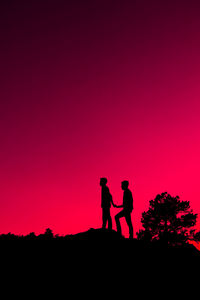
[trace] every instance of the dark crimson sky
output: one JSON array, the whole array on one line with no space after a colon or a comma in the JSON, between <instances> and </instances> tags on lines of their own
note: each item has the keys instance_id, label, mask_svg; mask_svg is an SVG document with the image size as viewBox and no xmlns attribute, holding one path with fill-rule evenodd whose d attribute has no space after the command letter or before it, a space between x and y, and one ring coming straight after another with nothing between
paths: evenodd
<instances>
[{"instance_id":1,"label":"dark crimson sky","mask_svg":"<svg viewBox=\"0 0 200 300\"><path fill-rule=\"evenodd\" d=\"M21 1L1 0L0 5L0 146L0 233L6 233L10 231L17 234L26 234L32 231L39 233L50 227L56 233L63 234L74 233L101 226L101 216L99 178L106 175L115 202L120 205L122 201L121 180L129 179L134 198L133 223L136 231L140 227L141 213L148 208L149 201L159 193L167 191L173 196L179 195L182 200L189 200L195 213L200 213L199 191L200 149L200 6L199 1L151 1L147 0L119 1L115 0L77 1ZM112 209L112 216L120 210ZM124 223L124 234L127 227Z\"/></svg>"}]
</instances>

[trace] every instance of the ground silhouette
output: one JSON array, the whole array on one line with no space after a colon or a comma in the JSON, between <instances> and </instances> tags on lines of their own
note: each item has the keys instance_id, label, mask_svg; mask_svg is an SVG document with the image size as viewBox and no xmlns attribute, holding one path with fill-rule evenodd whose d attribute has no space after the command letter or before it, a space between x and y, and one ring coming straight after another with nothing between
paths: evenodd
<instances>
[{"instance_id":1,"label":"ground silhouette","mask_svg":"<svg viewBox=\"0 0 200 300\"><path fill-rule=\"evenodd\" d=\"M92 246L95 251L101 251L101 257L113 256L113 254L122 255L123 261L131 259L131 261L136 258L153 257L161 256L167 258L177 258L181 259L181 257L200 257L200 252L191 244L187 243L181 246L167 246L157 242L145 243L147 242L133 238L135 239L129 239L124 237L114 230L102 229L94 229L92 228L87 231L69 235L62 236L54 235L49 227L44 234L36 235L33 232L25 236L18 236L10 233L0 235L0 245L2 249L8 245L15 245L21 249L25 245L29 245L32 249L37 248L45 252L54 250L62 256L66 255L65 251L74 249L83 251L90 248ZM87 243L76 244L80 241L86 241ZM9 242L15 241L14 244Z\"/></svg>"}]
</instances>

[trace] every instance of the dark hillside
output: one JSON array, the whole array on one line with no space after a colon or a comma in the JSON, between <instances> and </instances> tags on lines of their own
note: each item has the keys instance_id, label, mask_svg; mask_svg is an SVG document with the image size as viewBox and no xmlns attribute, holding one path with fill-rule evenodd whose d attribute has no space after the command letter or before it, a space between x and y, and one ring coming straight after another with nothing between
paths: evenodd
<instances>
[{"instance_id":1,"label":"dark hillside","mask_svg":"<svg viewBox=\"0 0 200 300\"><path fill-rule=\"evenodd\" d=\"M198 269L198 259L200 255L199 251L192 245L186 245L183 247L171 248L156 244L147 244L136 239L130 240L119 236L117 232L99 229L91 229L87 231L73 235L60 236L44 235L36 236L32 234L28 237L4 236L0 236L1 264L3 273L10 277L10 274L15 274L16 279L19 275L20 270L29 282L31 275L34 279L41 278L42 282L48 278L48 286L52 279L57 280L65 286L69 282L78 291L77 282L85 288L91 289L94 284L99 292L107 286L109 290L118 294L118 286L126 290L128 294L132 288L145 283L152 286L157 285L165 276L165 280L171 279L170 287L174 286L178 277L189 280L191 275ZM145 290L142 286L142 292L148 292Z\"/></svg>"},{"instance_id":2,"label":"dark hillside","mask_svg":"<svg viewBox=\"0 0 200 300\"><path fill-rule=\"evenodd\" d=\"M38 235L30 234L26 236L17 236L12 234L0 235L0 242L1 250L6 249L19 249L28 248L40 250L41 252L48 248L48 252L50 252L54 249L55 252L65 253L71 249L75 249L78 251L90 248L98 250L103 249L102 256L107 251L111 250L118 254L122 251L127 253L127 257L131 252L131 257L133 257L135 252L138 256L161 255L166 257L169 256L175 256L200 257L200 253L193 245L185 244L185 246L173 247L167 247L158 243L146 243L136 239L130 240L120 235L115 230L97 229L92 229L92 228L87 231L72 235L60 236L56 235L55 237L49 229L43 234ZM80 241L81 243L76 243ZM82 243L84 241L87 243Z\"/></svg>"}]
</instances>

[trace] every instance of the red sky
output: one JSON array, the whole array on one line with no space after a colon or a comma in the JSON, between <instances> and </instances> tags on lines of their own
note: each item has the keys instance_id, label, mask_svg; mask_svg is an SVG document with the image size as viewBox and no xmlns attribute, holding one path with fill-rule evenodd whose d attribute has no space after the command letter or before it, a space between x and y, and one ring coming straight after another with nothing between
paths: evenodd
<instances>
[{"instance_id":1,"label":"red sky","mask_svg":"<svg viewBox=\"0 0 200 300\"><path fill-rule=\"evenodd\" d=\"M63 234L74 233L101 226L101 215L99 178L105 175L108 179L108 185L116 203L121 204L122 200L121 181L125 179L129 180L134 199L133 221L135 232L139 229L142 212L148 209L149 200L153 199L159 193L167 191L173 196L179 195L182 200L189 200L195 213L200 213L199 191L200 147L200 83L200 1L124 1L99 1L11 1L3 0L0 4L0 138L0 233L26 234L33 231L37 234L50 227L54 233ZM112 208L112 216L120 210ZM123 221L123 234L127 230Z\"/></svg>"}]
</instances>

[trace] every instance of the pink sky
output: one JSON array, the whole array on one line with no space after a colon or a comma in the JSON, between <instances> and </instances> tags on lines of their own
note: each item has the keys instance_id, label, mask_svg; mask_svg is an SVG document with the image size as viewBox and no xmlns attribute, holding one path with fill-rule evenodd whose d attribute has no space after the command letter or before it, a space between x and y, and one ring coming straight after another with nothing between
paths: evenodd
<instances>
[{"instance_id":1,"label":"pink sky","mask_svg":"<svg viewBox=\"0 0 200 300\"><path fill-rule=\"evenodd\" d=\"M134 199L133 221L135 232L139 229L142 212L148 209L149 201L158 194L166 191L173 196L179 195L182 200L189 200L195 213L200 213L199 191L200 147L200 100L200 21L199 17L200 5L197 1L155 1L94 1L76 1L71 4L66 1L46 1L46 5L36 1L13 2L0 4L1 39L0 60L1 69L0 78L0 135L1 139L0 156L0 233L26 234L32 231L42 233L48 226L57 234L69 234L101 226L101 216L99 179L102 175L108 178L108 185L116 203L121 204L122 200L121 181L125 179L129 180ZM112 208L112 216L120 210ZM123 233L128 232L123 221Z\"/></svg>"}]
</instances>

